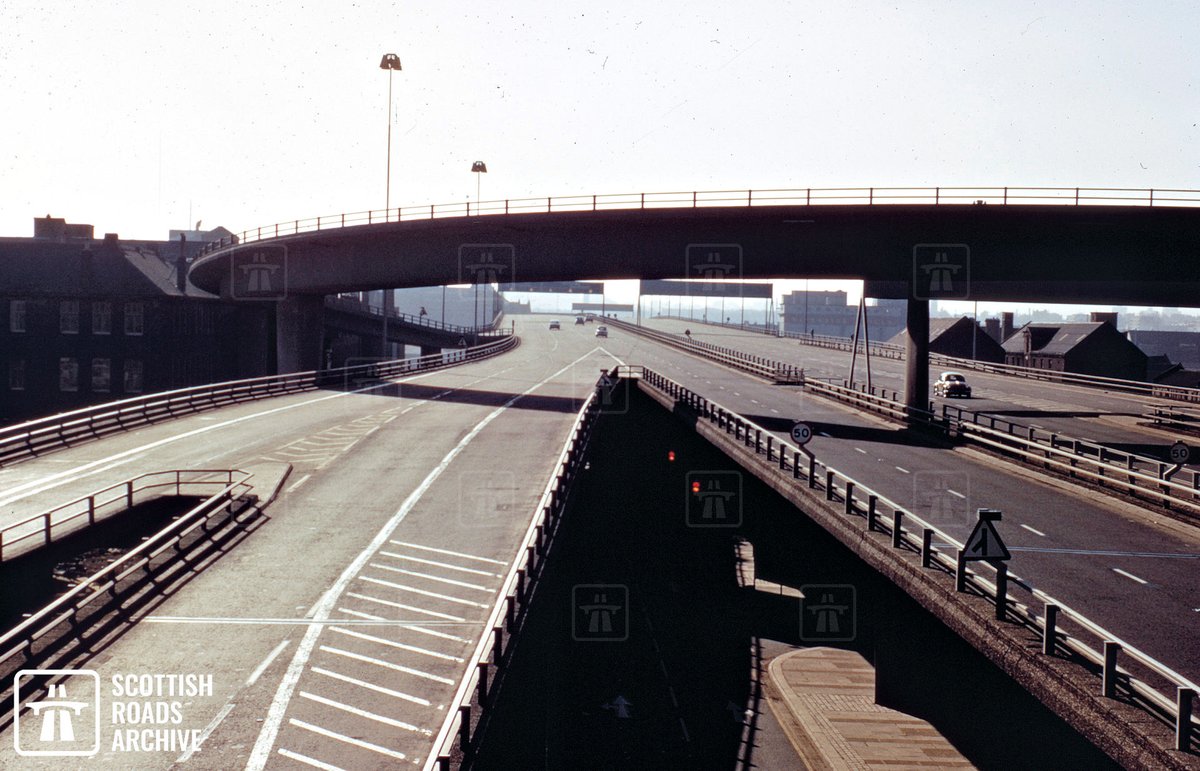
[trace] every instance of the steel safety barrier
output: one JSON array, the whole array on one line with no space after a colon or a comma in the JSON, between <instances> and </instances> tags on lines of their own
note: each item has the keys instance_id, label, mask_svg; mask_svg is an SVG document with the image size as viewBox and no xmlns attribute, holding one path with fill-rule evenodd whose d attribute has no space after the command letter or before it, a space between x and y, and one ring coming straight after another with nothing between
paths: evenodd
<instances>
[{"instance_id":1,"label":"steel safety barrier","mask_svg":"<svg viewBox=\"0 0 1200 771\"><path fill-rule=\"evenodd\" d=\"M505 635L511 640L520 630L542 572L543 564L550 554L572 484L583 467L583 460L600 407L595 390L585 401L579 412L544 491L537 504L514 561L504 579L498 597L484 625L484 631L466 665L465 673L449 705L446 716L435 738L432 751L424 765L424 771L449 770L455 742L463 753L470 753L478 722L491 706L494 686L504 675L505 667L510 659L511 643L505 645ZM473 723L473 707L479 710Z\"/></svg>"},{"instance_id":2,"label":"steel safety barrier","mask_svg":"<svg viewBox=\"0 0 1200 771\"><path fill-rule=\"evenodd\" d=\"M361 378L386 377L435 370L497 355L519 345L519 338L506 330L477 346L454 350L450 355L439 354L338 368L238 380L161 392L97 405L0 428L0 466L150 423L237 403L349 383Z\"/></svg>"},{"instance_id":3,"label":"steel safety barrier","mask_svg":"<svg viewBox=\"0 0 1200 771\"><path fill-rule=\"evenodd\" d=\"M1193 714L1193 702L1200 686L1011 571L982 562L973 571L964 559L964 543L883 495L753 421L652 370L622 367L619 374L636 379L685 407L741 445L754 464L789 473L795 485L806 487L849 516L860 520L867 535L889 539L893 548L918 555L923 568L954 576L957 592L975 592L994 605L997 619L1015 621L1041 636L1043 655L1053 656L1063 652L1089 662L1101 678L1101 696L1129 701L1174 728L1177 749L1188 750L1200 724ZM1011 596L1016 588L1028 596L1024 603ZM975 571L980 569L993 577L990 581Z\"/></svg>"}]
</instances>

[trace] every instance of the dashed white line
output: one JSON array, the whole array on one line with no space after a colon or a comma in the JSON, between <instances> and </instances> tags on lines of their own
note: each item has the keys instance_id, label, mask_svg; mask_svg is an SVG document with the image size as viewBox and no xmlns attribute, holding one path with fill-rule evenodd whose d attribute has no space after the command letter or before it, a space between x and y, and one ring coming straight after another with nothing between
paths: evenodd
<instances>
[{"instance_id":1,"label":"dashed white line","mask_svg":"<svg viewBox=\"0 0 1200 771\"><path fill-rule=\"evenodd\" d=\"M270 665L286 647L290 642L290 640L284 640L274 648L252 673L246 681L246 686L253 685Z\"/></svg>"},{"instance_id":2,"label":"dashed white line","mask_svg":"<svg viewBox=\"0 0 1200 771\"><path fill-rule=\"evenodd\" d=\"M296 719L289 719L290 724L323 736L348 744L401 760L407 759L404 754L363 740L354 738ZM280 754L297 759L293 754L288 754L287 750L280 749Z\"/></svg>"},{"instance_id":3,"label":"dashed white line","mask_svg":"<svg viewBox=\"0 0 1200 771\"><path fill-rule=\"evenodd\" d=\"M1034 534L1042 537L1046 537L1045 533L1041 531L1029 526L1025 524L1020 524L1020 528L1021 527Z\"/></svg>"},{"instance_id":4,"label":"dashed white line","mask_svg":"<svg viewBox=\"0 0 1200 771\"><path fill-rule=\"evenodd\" d=\"M1148 584L1149 582L1137 576L1118 568L1112 568L1113 571L1134 581L1142 585Z\"/></svg>"},{"instance_id":5,"label":"dashed white line","mask_svg":"<svg viewBox=\"0 0 1200 771\"><path fill-rule=\"evenodd\" d=\"M952 489L947 488L946 491L950 494L960 498L961 499L966 499L967 496Z\"/></svg>"},{"instance_id":6,"label":"dashed white line","mask_svg":"<svg viewBox=\"0 0 1200 771\"><path fill-rule=\"evenodd\" d=\"M854 448L856 452L866 455L868 453L864 450L858 447Z\"/></svg>"},{"instance_id":7,"label":"dashed white line","mask_svg":"<svg viewBox=\"0 0 1200 771\"><path fill-rule=\"evenodd\" d=\"M912 473L908 470L904 468L899 466L895 466L896 470L900 471L900 472L905 474L909 474Z\"/></svg>"},{"instance_id":8,"label":"dashed white line","mask_svg":"<svg viewBox=\"0 0 1200 771\"><path fill-rule=\"evenodd\" d=\"M397 720L314 694L301 690L300 696L320 704L397 728L428 736L432 735L432 731L412 724Z\"/></svg>"},{"instance_id":9,"label":"dashed white line","mask_svg":"<svg viewBox=\"0 0 1200 771\"><path fill-rule=\"evenodd\" d=\"M370 690L424 706L432 706L428 700L371 683L346 675L319 667L312 667L310 671L341 681L356 685Z\"/></svg>"},{"instance_id":10,"label":"dashed white line","mask_svg":"<svg viewBox=\"0 0 1200 771\"><path fill-rule=\"evenodd\" d=\"M770 411L775 414L780 414L779 411L773 408L770 408Z\"/></svg>"},{"instance_id":11,"label":"dashed white line","mask_svg":"<svg viewBox=\"0 0 1200 771\"><path fill-rule=\"evenodd\" d=\"M290 486L288 488L286 492L290 493L294 491L306 482L311 476L311 474L305 474Z\"/></svg>"},{"instance_id":12,"label":"dashed white line","mask_svg":"<svg viewBox=\"0 0 1200 771\"><path fill-rule=\"evenodd\" d=\"M818 435L828 438L831 438L830 434L829 434L825 432L818 432Z\"/></svg>"},{"instance_id":13,"label":"dashed white line","mask_svg":"<svg viewBox=\"0 0 1200 771\"><path fill-rule=\"evenodd\" d=\"M193 745L177 759L176 763L185 763L189 761L194 753L199 750L202 745L228 714L233 710L236 705L232 702L226 704L200 734L196 739Z\"/></svg>"},{"instance_id":14,"label":"dashed white line","mask_svg":"<svg viewBox=\"0 0 1200 771\"><path fill-rule=\"evenodd\" d=\"M387 600L364 594L353 592L348 592L347 596L411 612L420 613L446 620L460 623L465 622L465 618L444 613L432 611L427 609Z\"/></svg>"}]
</instances>

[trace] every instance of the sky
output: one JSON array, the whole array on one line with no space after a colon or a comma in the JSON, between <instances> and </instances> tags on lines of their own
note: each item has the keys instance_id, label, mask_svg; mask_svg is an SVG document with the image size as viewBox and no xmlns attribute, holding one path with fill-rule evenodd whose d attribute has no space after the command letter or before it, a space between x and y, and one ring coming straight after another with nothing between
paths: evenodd
<instances>
[{"instance_id":1,"label":"sky","mask_svg":"<svg viewBox=\"0 0 1200 771\"><path fill-rule=\"evenodd\" d=\"M129 238L165 239L170 228L223 226L236 231L280 221L383 207L387 193L387 131L392 124L390 200L393 206L465 202L477 193L471 162L484 160L483 199L679 190L972 185L1200 188L1200 10L1196 3L1034 2L626 2L342 2L40 2L4 0L0 10L0 207L0 236L31 236L33 217L51 214ZM404 70L391 76L378 65L386 52L398 53Z\"/></svg>"}]
</instances>

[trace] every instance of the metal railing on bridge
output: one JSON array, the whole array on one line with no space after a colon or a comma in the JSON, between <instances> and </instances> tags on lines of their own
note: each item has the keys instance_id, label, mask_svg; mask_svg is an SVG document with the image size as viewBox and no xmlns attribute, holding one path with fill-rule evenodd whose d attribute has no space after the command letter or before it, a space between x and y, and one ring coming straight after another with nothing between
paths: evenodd
<instances>
[{"instance_id":1,"label":"metal railing on bridge","mask_svg":"<svg viewBox=\"0 0 1200 771\"><path fill-rule=\"evenodd\" d=\"M947 187L862 187L652 192L535 197L486 201L419 205L309 217L264 225L205 245L201 255L242 243L346 227L443 218L538 213L747 206L894 205L974 205L1161 206L1189 207L1200 206L1200 190L1187 189L1055 187L951 186Z\"/></svg>"},{"instance_id":2,"label":"metal railing on bridge","mask_svg":"<svg viewBox=\"0 0 1200 771\"><path fill-rule=\"evenodd\" d=\"M350 383L358 379L388 377L443 368L498 355L518 345L520 340L508 330L501 330L479 345L455 350L451 355L439 354L338 368L238 380L161 392L97 405L0 428L0 466L16 461L155 422L237 403Z\"/></svg>"},{"instance_id":3,"label":"metal railing on bridge","mask_svg":"<svg viewBox=\"0 0 1200 771\"><path fill-rule=\"evenodd\" d=\"M423 315L407 313L391 308L387 315L409 325L463 336L479 334L495 330L503 316L503 312L497 312L490 322L479 327L473 327L442 322L434 319L428 314ZM325 298L325 306L344 311L382 317L384 313L383 308L355 299L332 295Z\"/></svg>"},{"instance_id":4,"label":"metal railing on bridge","mask_svg":"<svg viewBox=\"0 0 1200 771\"><path fill-rule=\"evenodd\" d=\"M1193 702L1200 686L1016 574L984 562L977 564L995 578L990 581L970 569L964 558L965 544L926 520L823 461L814 454L773 435L769 429L652 370L642 367L622 366L619 372L661 392L743 446L755 464L791 474L794 483L823 494L826 501L841 508L845 516L858 518L868 536L877 533L889 538L892 548L919 555L921 568L953 575L958 593L973 591L994 605L997 620L1018 622L1040 636L1043 656L1074 655L1089 663L1100 676L1102 696L1128 700L1175 729L1177 749L1188 751L1200 724L1193 715ZM1024 591L1029 599L1024 603L1009 596L1013 586ZM1100 642L1099 649L1088 644L1084 638Z\"/></svg>"}]
</instances>

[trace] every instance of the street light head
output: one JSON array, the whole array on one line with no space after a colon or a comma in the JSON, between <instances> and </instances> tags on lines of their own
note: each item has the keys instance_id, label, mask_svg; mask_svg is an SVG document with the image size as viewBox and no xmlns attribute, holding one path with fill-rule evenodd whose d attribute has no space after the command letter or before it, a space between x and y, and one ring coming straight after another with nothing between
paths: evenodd
<instances>
[{"instance_id":1,"label":"street light head","mask_svg":"<svg viewBox=\"0 0 1200 771\"><path fill-rule=\"evenodd\" d=\"M486 173L487 169L486 164L482 161L475 161L472 166L471 171L474 172L479 172Z\"/></svg>"},{"instance_id":2,"label":"street light head","mask_svg":"<svg viewBox=\"0 0 1200 771\"><path fill-rule=\"evenodd\" d=\"M401 63L397 54L391 53L383 55L380 65L381 69L398 71L402 70Z\"/></svg>"}]
</instances>

